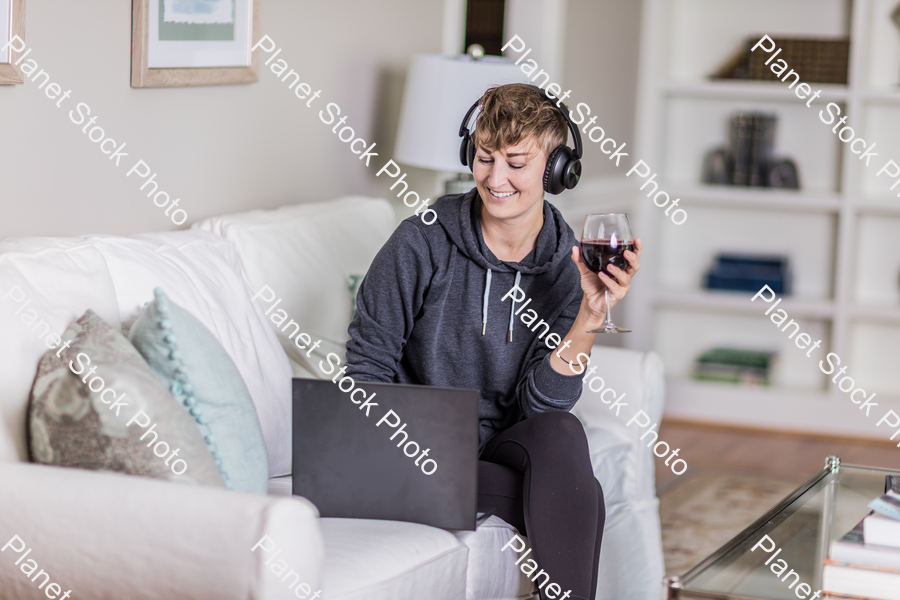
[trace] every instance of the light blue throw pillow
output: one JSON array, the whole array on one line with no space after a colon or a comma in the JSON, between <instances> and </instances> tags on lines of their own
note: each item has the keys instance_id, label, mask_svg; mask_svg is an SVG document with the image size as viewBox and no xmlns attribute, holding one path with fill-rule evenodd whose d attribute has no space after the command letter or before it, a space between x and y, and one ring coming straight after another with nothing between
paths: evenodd
<instances>
[{"instance_id":1,"label":"light blue throw pillow","mask_svg":"<svg viewBox=\"0 0 900 600\"><path fill-rule=\"evenodd\" d=\"M365 275L351 274L348 277L348 288L350 292L352 304L351 319L355 317L357 306L357 300L358 290L364 276Z\"/></svg>"},{"instance_id":2,"label":"light blue throw pillow","mask_svg":"<svg viewBox=\"0 0 900 600\"><path fill-rule=\"evenodd\" d=\"M168 299L160 288L156 288L154 301L147 304L129 332L128 338L169 390L195 420L218 465L228 489L261 494L267 494L268 476L267 456L261 429L252 399L236 366L214 335L191 314Z\"/></svg>"}]
</instances>

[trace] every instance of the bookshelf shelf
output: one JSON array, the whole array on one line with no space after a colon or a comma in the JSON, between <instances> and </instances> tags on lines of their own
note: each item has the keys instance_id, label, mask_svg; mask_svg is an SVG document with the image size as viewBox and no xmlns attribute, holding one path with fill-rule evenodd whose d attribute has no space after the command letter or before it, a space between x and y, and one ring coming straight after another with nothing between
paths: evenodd
<instances>
[{"instance_id":1,"label":"bookshelf shelf","mask_svg":"<svg viewBox=\"0 0 900 600\"><path fill-rule=\"evenodd\" d=\"M675 96L708 99L735 100L741 101L748 100L761 100L805 104L805 100L799 99L786 83L762 81L717 80L700 82L668 82L662 86L662 92L669 96ZM816 102L842 102L848 100L848 86L819 84L811 84L815 90L822 89L822 94Z\"/></svg>"},{"instance_id":2,"label":"bookshelf shelf","mask_svg":"<svg viewBox=\"0 0 900 600\"><path fill-rule=\"evenodd\" d=\"M861 162L818 117L826 102L837 102L859 136L877 144L878 159L900 159L900 31L889 18L898 0L644 0L635 153L657 172L660 188L681 199L689 218L682 227L674 225L644 192L635 191L633 212L645 245L641 275L634 280L623 318L636 331L622 340L627 347L659 352L668 368L666 416L741 425L880 438L882 434L822 374L817 365L827 352L836 352L850 366L858 384L888 402L900 402L900 239L900 200L888 190L892 182ZM766 33L773 37L850 37L848 85L810 85L825 92L809 109L784 83L708 79L746 39ZM774 154L793 159L800 168L801 192L702 185L701 176L705 153L726 143L729 115L741 110L760 110L778 115ZM718 252L785 254L791 259L795 293L779 305L815 339L824 340L820 350L808 358L764 314L765 308L749 301L752 294L712 292L702 289L703 274ZM749 388L691 380L693 359L713 346L778 350L778 380L769 388Z\"/></svg>"},{"instance_id":3,"label":"bookshelf shelf","mask_svg":"<svg viewBox=\"0 0 900 600\"><path fill-rule=\"evenodd\" d=\"M884 197L869 197L863 200L853 202L851 205L861 213L867 213L884 215L889 216L900 216L900 199L892 196Z\"/></svg>"},{"instance_id":4,"label":"bookshelf shelf","mask_svg":"<svg viewBox=\"0 0 900 600\"><path fill-rule=\"evenodd\" d=\"M805 431L828 435L841 435L885 440L890 436L878 431L859 409L843 395L778 387L749 387L698 381L682 377L667 377L667 390L666 417L712 423L734 423L743 426L788 431ZM900 403L900 395L878 394L879 408L897 408Z\"/></svg>"},{"instance_id":5,"label":"bookshelf shelf","mask_svg":"<svg viewBox=\"0 0 900 600\"><path fill-rule=\"evenodd\" d=\"M858 305L851 308L851 314L854 320L864 320L882 323L900 324L900 306L893 305L893 306L888 305L874 306Z\"/></svg>"},{"instance_id":6,"label":"bookshelf shelf","mask_svg":"<svg viewBox=\"0 0 900 600\"><path fill-rule=\"evenodd\" d=\"M697 185L672 187L671 194L691 204L777 211L837 212L842 204L840 194L782 190L775 190L767 188L752 188L727 186Z\"/></svg>"},{"instance_id":7,"label":"bookshelf shelf","mask_svg":"<svg viewBox=\"0 0 900 600\"><path fill-rule=\"evenodd\" d=\"M669 377L668 382L679 387L688 387L702 391L711 395L723 397L730 396L736 398L744 397L749 400L755 396L767 396L777 399L779 395L787 393L806 397L811 401L821 400L818 389L813 390L774 385L750 385L726 383L693 379L692 377L684 376L682 377Z\"/></svg>"},{"instance_id":8,"label":"bookshelf shelf","mask_svg":"<svg viewBox=\"0 0 900 600\"><path fill-rule=\"evenodd\" d=\"M654 293L654 300L657 305L697 310L716 310L750 315L763 316L768 306L759 300L751 302L754 293L702 291L688 291L668 290ZM787 297L777 306L793 317L815 319L830 319L834 317L835 307L833 302L822 300L813 300L795 299Z\"/></svg>"},{"instance_id":9,"label":"bookshelf shelf","mask_svg":"<svg viewBox=\"0 0 900 600\"><path fill-rule=\"evenodd\" d=\"M895 105L900 105L900 87L895 89L863 91L860 95L862 99L874 104L877 103Z\"/></svg>"}]
</instances>

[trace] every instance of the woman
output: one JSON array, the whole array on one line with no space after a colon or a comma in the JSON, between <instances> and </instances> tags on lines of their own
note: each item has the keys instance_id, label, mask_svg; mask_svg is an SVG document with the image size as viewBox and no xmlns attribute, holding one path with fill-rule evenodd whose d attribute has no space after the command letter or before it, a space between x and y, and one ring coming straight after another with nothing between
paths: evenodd
<instances>
[{"instance_id":1,"label":"woman","mask_svg":"<svg viewBox=\"0 0 900 600\"><path fill-rule=\"evenodd\" d=\"M560 109L535 86L516 84L492 88L484 94L473 138L477 150L473 167L476 188L464 195L443 196L433 205L438 223L426 225L416 216L403 221L377 255L358 291L356 316L350 324L346 374L358 380L480 389L479 506L496 506L496 514L528 537L536 563L573 598L594 599L605 512L602 491L592 472L585 434L579 421L568 412L581 395L585 359L573 360L580 354L589 355L596 335L585 332L600 326L606 311L604 289L608 286L613 304L628 292L630 279L639 268L640 241L636 239L636 252L625 252L629 270L609 268L614 277L592 273L582 262L576 238L556 208L544 200L543 176L549 153L566 142L568 128ZM521 303L515 285L531 299L525 312Z\"/></svg>"}]
</instances>

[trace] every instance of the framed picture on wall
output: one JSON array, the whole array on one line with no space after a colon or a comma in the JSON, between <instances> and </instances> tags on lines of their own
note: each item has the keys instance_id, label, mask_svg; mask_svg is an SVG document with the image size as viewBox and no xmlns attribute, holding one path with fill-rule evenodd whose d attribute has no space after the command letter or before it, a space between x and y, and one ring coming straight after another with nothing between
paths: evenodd
<instances>
[{"instance_id":1,"label":"framed picture on wall","mask_svg":"<svg viewBox=\"0 0 900 600\"><path fill-rule=\"evenodd\" d=\"M257 62L251 54L252 41L259 37L259 0L133 0L131 87L163 87L249 83L258 81Z\"/></svg>"},{"instance_id":2,"label":"framed picture on wall","mask_svg":"<svg viewBox=\"0 0 900 600\"><path fill-rule=\"evenodd\" d=\"M18 36L21 40L25 40L25 0L0 0L0 49L8 46L11 39ZM0 50L0 85L24 84L23 72L14 63L21 58L21 52L15 52L13 47L9 46L4 50Z\"/></svg>"}]
</instances>

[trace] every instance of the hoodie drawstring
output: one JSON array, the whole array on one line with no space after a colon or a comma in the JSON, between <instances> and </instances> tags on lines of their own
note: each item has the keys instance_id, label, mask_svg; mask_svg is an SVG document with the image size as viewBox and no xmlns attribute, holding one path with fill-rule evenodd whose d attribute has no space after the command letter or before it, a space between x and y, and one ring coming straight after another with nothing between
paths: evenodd
<instances>
[{"instance_id":1,"label":"hoodie drawstring","mask_svg":"<svg viewBox=\"0 0 900 600\"><path fill-rule=\"evenodd\" d=\"M483 297L483 321L482 334L484 337L485 334L488 315L488 306L490 289L491 285L492 271L488 268L486 275L486 280L485 289Z\"/></svg>"},{"instance_id":2,"label":"hoodie drawstring","mask_svg":"<svg viewBox=\"0 0 900 600\"><path fill-rule=\"evenodd\" d=\"M485 288L483 299L483 320L482 335L485 335L488 316L488 306L492 275L492 271L487 268ZM509 326L509 342L512 342L512 334L514 325L515 309L516 302L514 294L512 298ZM521 272L516 272L515 286L518 287L521 280Z\"/></svg>"},{"instance_id":3,"label":"hoodie drawstring","mask_svg":"<svg viewBox=\"0 0 900 600\"><path fill-rule=\"evenodd\" d=\"M515 295L512 295L512 300L509 325L509 342L512 342L512 335L514 323L515 311L515 303L516 305ZM517 272L515 280L515 286L517 289L521 280L521 272Z\"/></svg>"}]
</instances>

